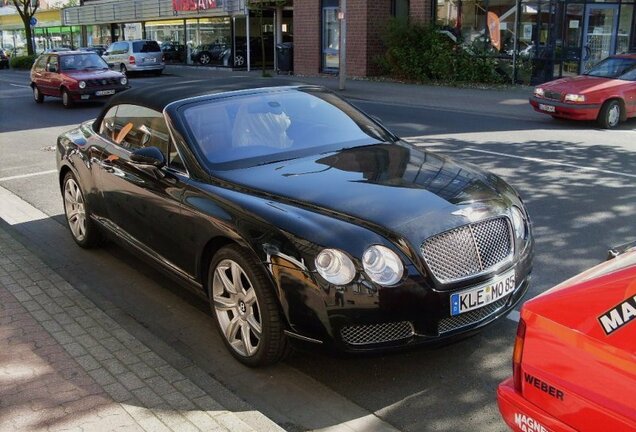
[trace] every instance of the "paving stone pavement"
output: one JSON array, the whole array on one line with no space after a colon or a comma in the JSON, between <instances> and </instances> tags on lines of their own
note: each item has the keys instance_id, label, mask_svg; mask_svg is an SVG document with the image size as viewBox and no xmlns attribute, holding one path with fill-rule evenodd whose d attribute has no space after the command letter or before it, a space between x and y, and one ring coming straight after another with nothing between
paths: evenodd
<instances>
[{"instance_id":1,"label":"paving stone pavement","mask_svg":"<svg viewBox=\"0 0 636 432\"><path fill-rule=\"evenodd\" d=\"M123 328L16 240L0 224L0 432L11 431L233 431L239 432L257 430L241 419L241 414L230 411ZM260 418L258 430L283 430L273 422Z\"/></svg>"}]
</instances>

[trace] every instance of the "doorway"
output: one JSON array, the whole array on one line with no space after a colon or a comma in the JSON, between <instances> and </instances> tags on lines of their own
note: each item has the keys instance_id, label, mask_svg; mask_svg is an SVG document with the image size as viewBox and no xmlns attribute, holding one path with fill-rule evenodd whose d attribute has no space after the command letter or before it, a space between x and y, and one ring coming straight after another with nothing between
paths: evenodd
<instances>
[{"instance_id":1,"label":"doorway","mask_svg":"<svg viewBox=\"0 0 636 432\"><path fill-rule=\"evenodd\" d=\"M616 44L616 33L618 25L619 11L619 5L597 4L592 4L587 6L585 16L583 35L583 41L581 55L581 74L597 63L615 52Z\"/></svg>"}]
</instances>

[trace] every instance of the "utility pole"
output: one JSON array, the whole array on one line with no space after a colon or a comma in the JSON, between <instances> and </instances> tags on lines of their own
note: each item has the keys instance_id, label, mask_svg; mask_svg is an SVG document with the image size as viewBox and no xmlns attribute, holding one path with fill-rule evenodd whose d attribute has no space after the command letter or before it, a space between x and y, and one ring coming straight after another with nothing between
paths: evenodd
<instances>
[{"instance_id":1,"label":"utility pole","mask_svg":"<svg viewBox=\"0 0 636 432\"><path fill-rule=\"evenodd\" d=\"M346 18L347 14L346 9L346 0L340 0L340 10L338 16L340 23L340 35L339 58L339 90L345 90L346 72Z\"/></svg>"}]
</instances>

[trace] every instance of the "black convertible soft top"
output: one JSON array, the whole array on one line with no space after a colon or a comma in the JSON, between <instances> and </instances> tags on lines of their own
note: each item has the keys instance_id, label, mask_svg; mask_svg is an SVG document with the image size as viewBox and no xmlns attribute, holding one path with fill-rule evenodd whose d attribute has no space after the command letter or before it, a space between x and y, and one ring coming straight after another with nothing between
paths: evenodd
<instances>
[{"instance_id":1,"label":"black convertible soft top","mask_svg":"<svg viewBox=\"0 0 636 432\"><path fill-rule=\"evenodd\" d=\"M307 84L282 79L262 78L256 79L251 78L230 78L209 80L191 81L182 84L173 82L146 86L135 87L113 96L96 119L94 125L94 129L98 130L104 115L112 106L123 104L131 104L143 106L161 112L168 105L173 102L198 96L211 95L227 92L272 87L295 86L307 86Z\"/></svg>"}]
</instances>

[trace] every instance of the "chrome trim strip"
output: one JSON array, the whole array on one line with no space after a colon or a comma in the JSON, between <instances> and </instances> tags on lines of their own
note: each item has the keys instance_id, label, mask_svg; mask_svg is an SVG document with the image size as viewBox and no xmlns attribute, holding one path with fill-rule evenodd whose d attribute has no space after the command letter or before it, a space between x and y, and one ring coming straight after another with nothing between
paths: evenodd
<instances>
[{"instance_id":1,"label":"chrome trim strip","mask_svg":"<svg viewBox=\"0 0 636 432\"><path fill-rule=\"evenodd\" d=\"M131 236L117 225L111 221L105 218L93 215L90 217L97 222L103 227L107 229L121 239L125 241L132 246L166 268L175 272L182 278L198 288L203 289L203 285L200 283L192 276L162 256L153 251L144 244L135 238Z\"/></svg>"},{"instance_id":2,"label":"chrome trim strip","mask_svg":"<svg viewBox=\"0 0 636 432\"><path fill-rule=\"evenodd\" d=\"M284 330L284 334L291 337L308 342L319 344L323 344L323 341L304 336L290 331L288 330Z\"/></svg>"}]
</instances>

